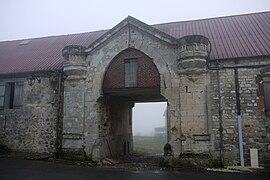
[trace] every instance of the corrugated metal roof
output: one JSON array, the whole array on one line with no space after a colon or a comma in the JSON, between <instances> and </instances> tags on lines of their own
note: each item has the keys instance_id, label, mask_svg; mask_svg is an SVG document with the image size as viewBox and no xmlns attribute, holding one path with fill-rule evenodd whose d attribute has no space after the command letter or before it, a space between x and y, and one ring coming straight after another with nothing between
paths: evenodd
<instances>
[{"instance_id":1,"label":"corrugated metal roof","mask_svg":"<svg viewBox=\"0 0 270 180\"><path fill-rule=\"evenodd\" d=\"M98 31L96 32L85 33L79 34L47 37L31 39L30 43L23 45L19 45L23 40L10 41L4 42L0 42L0 73L2 74L18 72L44 71L49 70L54 70L61 69L63 64L62 50L65 46L75 44L80 45L87 46L93 42L106 31Z\"/></svg>"},{"instance_id":2,"label":"corrugated metal roof","mask_svg":"<svg viewBox=\"0 0 270 180\"><path fill-rule=\"evenodd\" d=\"M202 35L210 39L212 46L212 51L210 55L210 59L221 59L245 57L260 56L270 56L270 12L264 12L260 13L214 18L199 20L167 23L154 25L152 27L156 28L176 38L180 38L187 35ZM23 40L0 42L0 74L37 71L56 70L61 69L63 64L62 49L68 45L79 45L88 46L108 31L96 31L93 32L69 35L47 37L31 39L31 41L20 45Z\"/></svg>"},{"instance_id":3,"label":"corrugated metal roof","mask_svg":"<svg viewBox=\"0 0 270 180\"><path fill-rule=\"evenodd\" d=\"M270 55L270 12L265 12L261 13L258 13L242 15L223 17L207 19L191 21L169 23L165 24L156 25L152 26L176 38L180 38L187 35L194 35L192 34L202 35L209 38L211 42L212 46L212 52L210 56L211 59L218 59L233 58L244 57L259 56Z\"/></svg>"}]
</instances>

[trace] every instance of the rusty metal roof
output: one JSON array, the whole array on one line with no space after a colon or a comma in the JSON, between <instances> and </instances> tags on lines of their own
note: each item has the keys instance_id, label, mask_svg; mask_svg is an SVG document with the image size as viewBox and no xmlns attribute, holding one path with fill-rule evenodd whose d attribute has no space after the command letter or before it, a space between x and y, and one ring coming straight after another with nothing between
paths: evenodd
<instances>
[{"instance_id":1,"label":"rusty metal roof","mask_svg":"<svg viewBox=\"0 0 270 180\"><path fill-rule=\"evenodd\" d=\"M270 12L262 12L258 13L232 16L207 19L180 22L176 22L153 25L151 26L176 38L180 38L187 35L202 35L209 38L212 45L212 51L210 55L210 59L221 59L247 57L262 56L270 56ZM68 45L79 45L88 46L108 31L96 31L86 33L38 38L23 40L0 42L0 74L16 73L38 71L54 70L61 69L63 64L62 49Z\"/></svg>"},{"instance_id":2,"label":"rusty metal roof","mask_svg":"<svg viewBox=\"0 0 270 180\"><path fill-rule=\"evenodd\" d=\"M154 25L154 27L176 38L180 38L187 35L202 35L208 38L212 45L212 52L210 55L210 59L220 59L235 58L244 57L261 56L270 55L270 12L263 12L259 13L231 16L191 21L170 23L157 25Z\"/></svg>"},{"instance_id":3,"label":"rusty metal roof","mask_svg":"<svg viewBox=\"0 0 270 180\"><path fill-rule=\"evenodd\" d=\"M14 41L0 42L0 74L27 72L38 71L57 70L62 68L63 64L62 50L65 46L74 44L79 45L87 46L93 42L106 31L98 31L94 32L78 34L58 36L47 37L30 39L27 43L25 40L18 40Z\"/></svg>"}]
</instances>

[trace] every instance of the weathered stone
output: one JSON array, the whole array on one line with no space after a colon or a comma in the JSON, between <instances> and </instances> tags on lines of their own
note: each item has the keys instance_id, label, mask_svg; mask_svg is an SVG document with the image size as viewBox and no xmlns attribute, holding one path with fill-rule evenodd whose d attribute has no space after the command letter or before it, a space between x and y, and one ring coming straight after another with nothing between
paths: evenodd
<instances>
[{"instance_id":1,"label":"weathered stone","mask_svg":"<svg viewBox=\"0 0 270 180\"><path fill-rule=\"evenodd\" d=\"M58 81L53 71L41 77L41 82L28 86L26 77L13 78L0 80L1 85L7 82L24 81L23 106L11 109L7 108L0 109L0 137L1 143L14 150L44 153L53 153L61 147L62 152L73 153L99 161L108 157L120 156L132 153L133 146L132 137L132 109L135 102L167 101L167 118L168 142L171 147L166 153L164 161L168 164L175 165L178 159L180 163L192 162L191 164L200 166L217 162L227 165L239 164L239 150L236 118L240 113L243 123L244 149L245 163L249 162L249 148L258 148L259 163L270 163L269 143L270 137L269 133L270 121L263 107L265 103L263 96L257 94L259 84L256 80L256 76L267 71L262 67L252 65L269 65L269 57L240 59L229 59L217 61L208 59L208 39L197 35L184 37L178 40L129 17L103 36L97 41L87 48L80 46L68 46L63 49L64 62L63 69L65 77L63 90L58 88ZM126 59L139 59L144 56L151 65L146 67L146 62L141 62L143 71L156 76L139 79L147 85L154 79L158 81L153 89L134 87L126 88L122 82L121 87L112 91L104 91L103 83L108 67L123 54L120 65L113 66L112 73L124 82L124 63ZM238 102L236 95L235 67L238 72L240 97ZM151 73L153 68L157 73ZM240 106L240 110L236 108Z\"/></svg>"},{"instance_id":2,"label":"weathered stone","mask_svg":"<svg viewBox=\"0 0 270 180\"><path fill-rule=\"evenodd\" d=\"M27 83L26 79L22 78L18 80L25 82L23 84L23 106L11 109L6 108L0 110L1 117L0 118L0 142L5 144L9 148L12 150L41 153L46 153L53 154L56 150L55 145L57 137L56 134L57 105L58 103L57 95L55 92L56 87L50 82L50 78L40 76L40 83L35 83L31 86ZM10 82L12 79L6 79L6 82Z\"/></svg>"}]
</instances>

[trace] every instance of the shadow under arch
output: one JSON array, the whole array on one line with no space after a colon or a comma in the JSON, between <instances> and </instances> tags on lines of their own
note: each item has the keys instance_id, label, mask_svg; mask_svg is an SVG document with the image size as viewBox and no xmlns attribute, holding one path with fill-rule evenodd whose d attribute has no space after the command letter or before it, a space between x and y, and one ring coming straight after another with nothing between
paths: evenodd
<instances>
[{"instance_id":1,"label":"shadow under arch","mask_svg":"<svg viewBox=\"0 0 270 180\"><path fill-rule=\"evenodd\" d=\"M105 70L102 85L103 95L99 102L102 112L102 117L99 122L100 130L100 138L102 142L101 151L103 157L114 157L126 155L132 153L133 149L132 126L132 110L135 104L139 102L166 102L166 99L160 94L160 74L157 67L153 61L153 59L141 51L133 48L127 48L114 57Z\"/></svg>"}]
</instances>

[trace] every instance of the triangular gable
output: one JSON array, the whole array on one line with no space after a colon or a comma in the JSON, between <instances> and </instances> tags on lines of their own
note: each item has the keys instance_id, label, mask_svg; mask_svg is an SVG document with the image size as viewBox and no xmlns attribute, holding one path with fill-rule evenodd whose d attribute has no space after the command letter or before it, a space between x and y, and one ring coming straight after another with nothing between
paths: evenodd
<instances>
[{"instance_id":1,"label":"triangular gable","mask_svg":"<svg viewBox=\"0 0 270 180\"><path fill-rule=\"evenodd\" d=\"M131 25L159 39L170 44L177 44L177 39L155 28L146 24L147 23L142 22L131 16L129 16L126 18L118 24L103 35L94 42L87 47L89 48L85 51L88 52L90 52L91 51L97 47L102 44L106 41L111 37L122 29Z\"/></svg>"}]
</instances>

